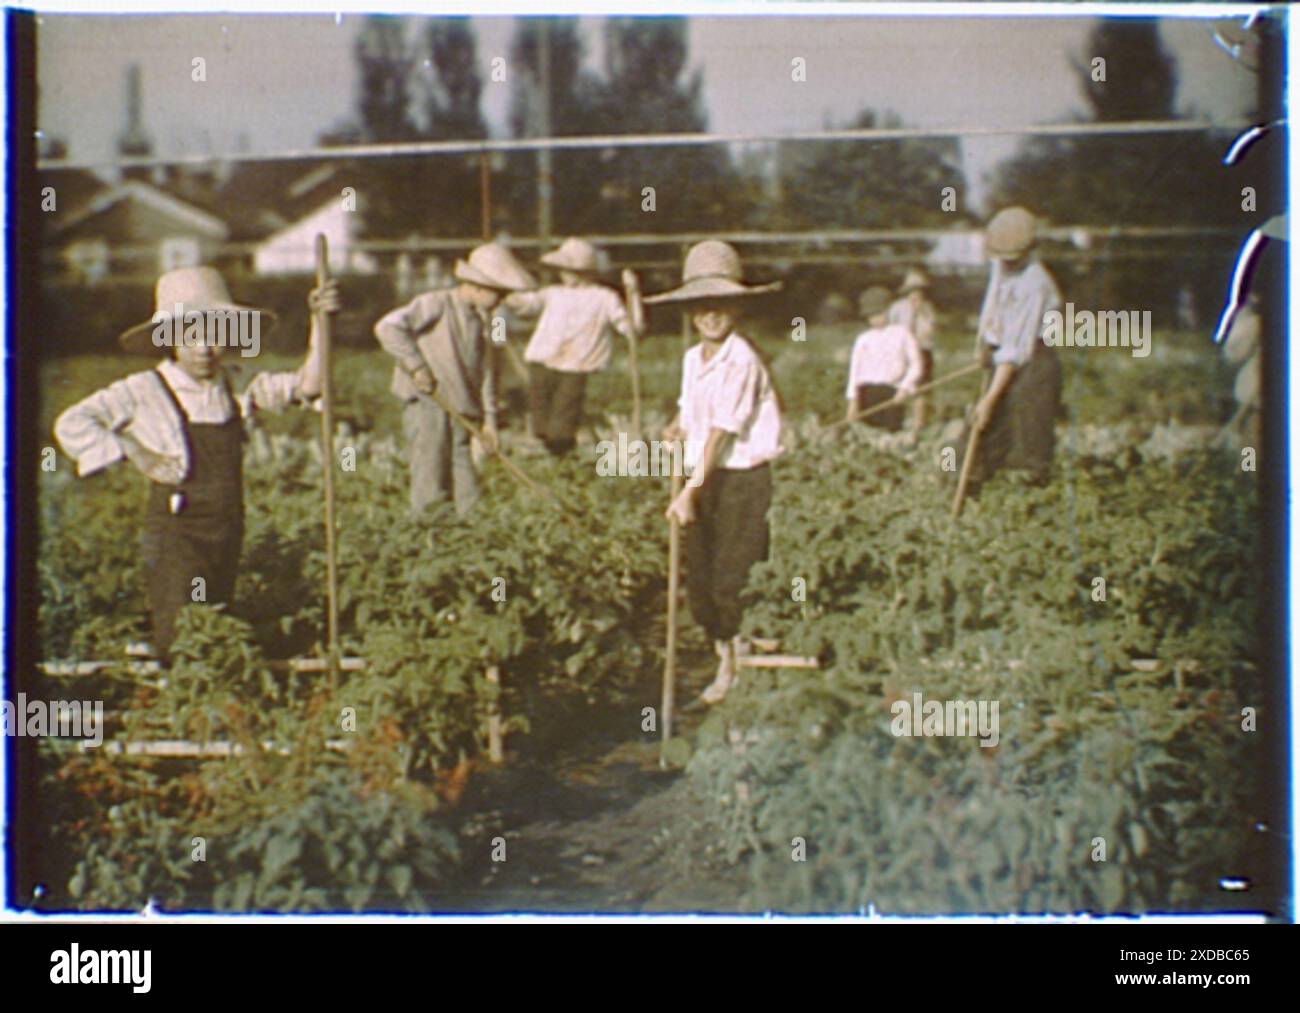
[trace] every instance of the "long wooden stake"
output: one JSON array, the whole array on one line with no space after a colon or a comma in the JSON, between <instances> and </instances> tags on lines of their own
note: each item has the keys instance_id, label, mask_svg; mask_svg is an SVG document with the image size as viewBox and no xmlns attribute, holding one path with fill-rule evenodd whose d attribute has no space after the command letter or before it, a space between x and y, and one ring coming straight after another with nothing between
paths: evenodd
<instances>
[{"instance_id":1,"label":"long wooden stake","mask_svg":"<svg viewBox=\"0 0 1300 1013\"><path fill-rule=\"evenodd\" d=\"M921 385L908 394L877 405L830 424L818 430L815 435L820 435L854 422L928 392L940 386L965 376L981 368L977 362L938 378L926 384Z\"/></svg>"},{"instance_id":2,"label":"long wooden stake","mask_svg":"<svg viewBox=\"0 0 1300 1013\"><path fill-rule=\"evenodd\" d=\"M633 404L632 415L632 428L633 436L638 439L642 437L641 414L642 409L640 379L638 359L638 339L631 336L628 340L628 358L631 380Z\"/></svg>"},{"instance_id":3,"label":"long wooden stake","mask_svg":"<svg viewBox=\"0 0 1300 1013\"><path fill-rule=\"evenodd\" d=\"M331 323L329 312L319 311L316 316L317 335L320 346L322 412L321 417L322 451L325 502L324 510L327 568L327 632L330 689L337 689L339 674L338 570L335 503L333 435L334 431L331 341ZM317 234L315 247L317 288L330 281L327 240L324 234Z\"/></svg>"},{"instance_id":4,"label":"long wooden stake","mask_svg":"<svg viewBox=\"0 0 1300 1013\"><path fill-rule=\"evenodd\" d=\"M680 578L680 524L675 517L670 520L669 539L669 563L667 596L666 645L661 704L661 722L662 734L660 766L666 768L667 745L672 736L674 705L679 586ZM671 486L671 497L674 502L682 490L683 482L681 475L673 475Z\"/></svg>"},{"instance_id":5,"label":"long wooden stake","mask_svg":"<svg viewBox=\"0 0 1300 1013\"><path fill-rule=\"evenodd\" d=\"M955 521L960 515L965 499L973 462L978 451L981 430L974 424L974 412L972 409L971 418L971 428L951 512L951 518ZM986 376L979 400L987 393L991 380L991 376Z\"/></svg>"},{"instance_id":6,"label":"long wooden stake","mask_svg":"<svg viewBox=\"0 0 1300 1013\"><path fill-rule=\"evenodd\" d=\"M532 479L511 459L498 447L494 455L506 468L509 473L533 492L544 498L559 509L564 510L563 505L553 491ZM472 436L478 437L481 431L467 418L453 408L442 396L440 391L435 388L432 398L451 418Z\"/></svg>"}]
</instances>

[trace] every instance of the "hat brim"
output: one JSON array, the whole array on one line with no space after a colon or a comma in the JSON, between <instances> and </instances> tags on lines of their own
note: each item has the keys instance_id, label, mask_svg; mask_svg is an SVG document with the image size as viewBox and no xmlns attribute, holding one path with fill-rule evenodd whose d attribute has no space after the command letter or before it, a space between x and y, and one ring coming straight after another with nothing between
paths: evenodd
<instances>
[{"instance_id":1,"label":"hat brim","mask_svg":"<svg viewBox=\"0 0 1300 1013\"><path fill-rule=\"evenodd\" d=\"M598 264L578 265L560 258L553 252L542 256L539 260L541 264L555 269L571 271L577 273L596 276L602 272Z\"/></svg>"},{"instance_id":2,"label":"hat brim","mask_svg":"<svg viewBox=\"0 0 1300 1013\"><path fill-rule=\"evenodd\" d=\"M482 287L504 292L525 291L536 287L535 281L527 275L512 282L508 282L502 279L491 277L478 270L464 260L456 260L453 270L453 276L458 280L471 283Z\"/></svg>"},{"instance_id":3,"label":"hat brim","mask_svg":"<svg viewBox=\"0 0 1300 1013\"><path fill-rule=\"evenodd\" d=\"M1025 255L1034 248L1036 242L1032 241L1022 246L1007 248L1000 248L985 244L987 256L1000 260L1014 260Z\"/></svg>"},{"instance_id":4,"label":"hat brim","mask_svg":"<svg viewBox=\"0 0 1300 1013\"><path fill-rule=\"evenodd\" d=\"M930 286L928 281L921 283L913 283L909 285L903 285L898 290L898 295L906 295L914 291L926 291Z\"/></svg>"},{"instance_id":5,"label":"hat brim","mask_svg":"<svg viewBox=\"0 0 1300 1013\"><path fill-rule=\"evenodd\" d=\"M695 279L667 292L647 297L643 301L648 305L672 303L693 303L733 299L756 296L780 290L783 284L779 281L760 285L749 285L728 279L713 278Z\"/></svg>"},{"instance_id":6,"label":"hat brim","mask_svg":"<svg viewBox=\"0 0 1300 1013\"><path fill-rule=\"evenodd\" d=\"M171 350L171 345L157 345L152 338L160 323L151 317L149 321L133 326L119 335L118 341L123 350L131 354L146 355L165 355ZM270 331L278 321L278 316L275 312L262 307L256 307L233 303L219 303L201 307L191 307L195 311L202 312L217 311L251 313L257 313L260 319L259 332L263 329Z\"/></svg>"}]
</instances>

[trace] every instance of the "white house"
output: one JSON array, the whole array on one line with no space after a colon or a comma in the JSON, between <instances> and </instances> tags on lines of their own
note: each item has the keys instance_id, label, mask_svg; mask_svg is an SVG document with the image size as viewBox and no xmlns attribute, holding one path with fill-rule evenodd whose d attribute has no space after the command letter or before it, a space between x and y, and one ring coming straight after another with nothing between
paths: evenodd
<instances>
[{"instance_id":1,"label":"white house","mask_svg":"<svg viewBox=\"0 0 1300 1013\"><path fill-rule=\"evenodd\" d=\"M298 274L312 273L315 269L315 236L324 233L328 242L330 271L337 274L354 273L368 274L376 272L378 266L374 258L357 247L361 226L354 199L335 194L306 214L256 244L253 257L254 271L263 275Z\"/></svg>"}]
</instances>

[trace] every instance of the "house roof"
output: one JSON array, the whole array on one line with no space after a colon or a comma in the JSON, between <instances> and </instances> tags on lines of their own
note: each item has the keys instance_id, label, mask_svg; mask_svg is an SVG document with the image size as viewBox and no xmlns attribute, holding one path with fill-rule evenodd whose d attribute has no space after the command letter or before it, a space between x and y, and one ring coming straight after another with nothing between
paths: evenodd
<instances>
[{"instance_id":1,"label":"house roof","mask_svg":"<svg viewBox=\"0 0 1300 1013\"><path fill-rule=\"evenodd\" d=\"M128 180L117 185L105 187L56 225L55 236L75 229L126 200L138 201L159 213L174 219L189 229L217 240L225 240L230 232L222 219L157 187L139 180Z\"/></svg>"}]
</instances>

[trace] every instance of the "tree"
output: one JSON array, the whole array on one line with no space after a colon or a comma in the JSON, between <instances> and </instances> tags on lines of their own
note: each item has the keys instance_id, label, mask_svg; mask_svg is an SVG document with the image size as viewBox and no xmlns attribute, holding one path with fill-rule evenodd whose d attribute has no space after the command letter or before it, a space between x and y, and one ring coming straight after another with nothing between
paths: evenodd
<instances>
[{"instance_id":1,"label":"tree","mask_svg":"<svg viewBox=\"0 0 1300 1013\"><path fill-rule=\"evenodd\" d=\"M1105 226L1241 224L1240 183L1221 165L1226 140L1201 133L1171 134L1130 134L1031 139L1000 171L992 196L995 207L1018 202L1055 223ZM1100 20L1073 64L1089 114L1086 123L1178 120L1176 59L1164 47L1156 21L1118 18ZM1222 271L1216 252L1200 239L1154 247L1150 242L1111 240L1101 251L1102 266L1124 264L1125 270L1104 270L1099 282L1101 299L1153 303L1153 291L1170 300L1178 288L1190 284L1195 289Z\"/></svg>"},{"instance_id":2,"label":"tree","mask_svg":"<svg viewBox=\"0 0 1300 1013\"><path fill-rule=\"evenodd\" d=\"M568 136L592 133L599 106L599 84L582 68L583 48L577 20L572 18L519 18L511 44L508 65L512 91L509 118L513 137ZM553 187L553 223L564 233L576 232L585 202L590 202L590 157L586 152L556 151L551 156ZM534 152L517 152L506 156L504 198L513 230L532 235L538 221L538 189L539 155ZM544 42L549 53L547 78L550 82L543 95L542 51Z\"/></svg>"},{"instance_id":3,"label":"tree","mask_svg":"<svg viewBox=\"0 0 1300 1013\"><path fill-rule=\"evenodd\" d=\"M588 199L577 203L587 220L610 231L657 232L742 226L747 205L739 177L722 145L613 149L599 156L599 164L584 183ZM702 103L700 73L688 73L687 21L680 18L607 18L604 30L605 73L594 127L598 133L669 133L704 132L708 126ZM644 211L644 188L655 188L655 211Z\"/></svg>"}]
</instances>

